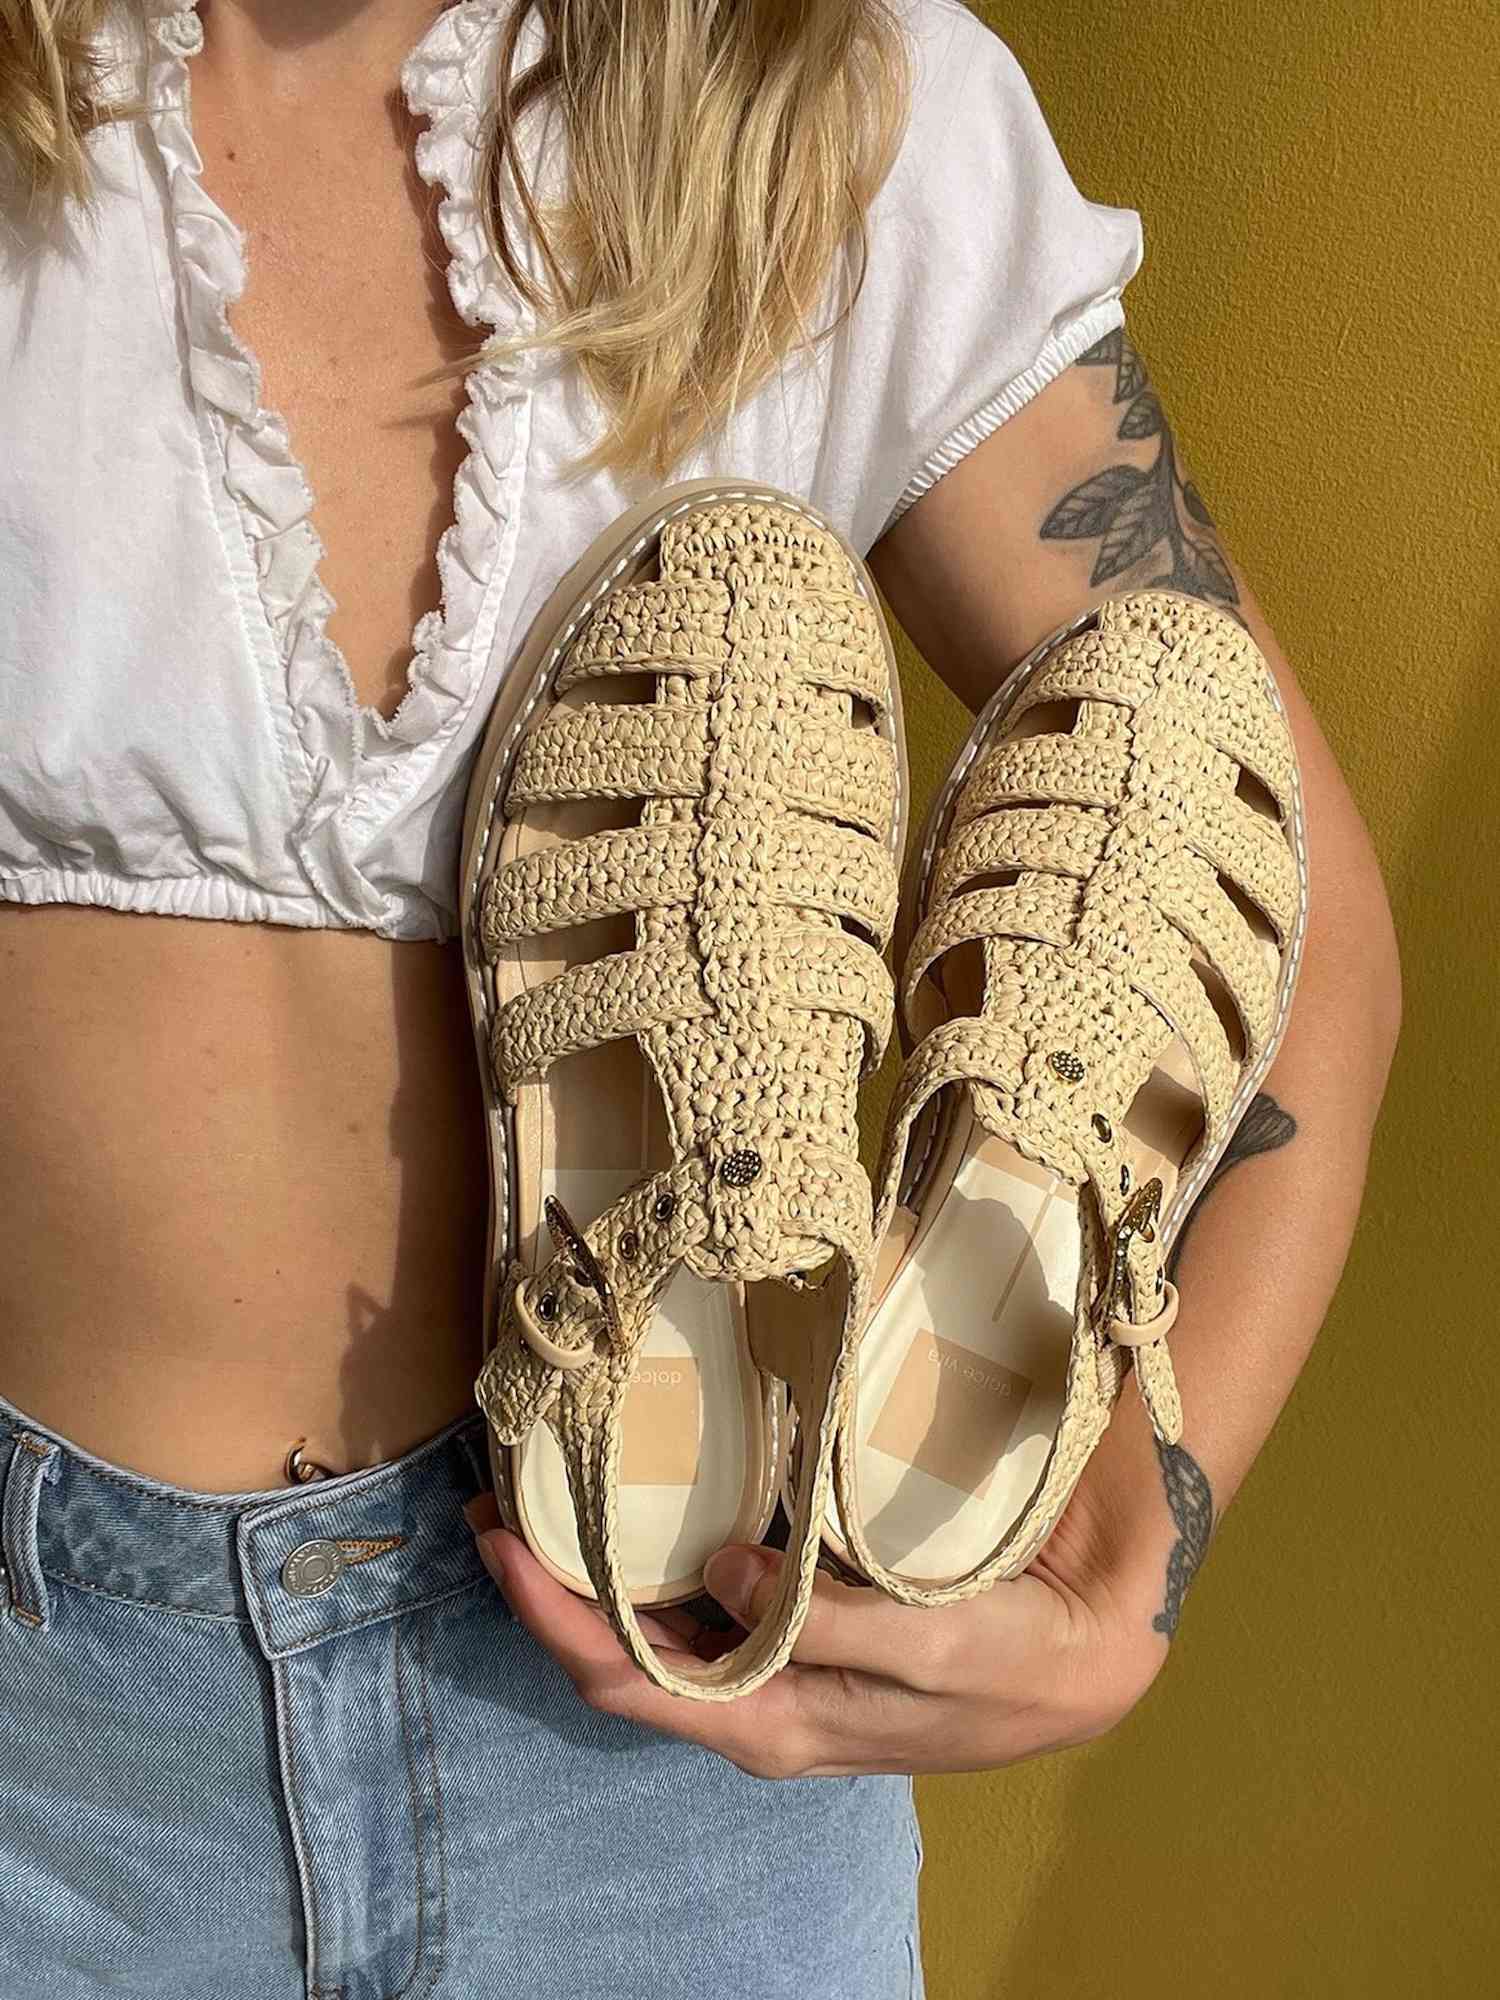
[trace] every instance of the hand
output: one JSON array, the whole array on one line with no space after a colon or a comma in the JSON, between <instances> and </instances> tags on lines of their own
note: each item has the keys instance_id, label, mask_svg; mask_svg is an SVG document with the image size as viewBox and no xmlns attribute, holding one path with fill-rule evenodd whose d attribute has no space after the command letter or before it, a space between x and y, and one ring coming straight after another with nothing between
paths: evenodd
<instances>
[{"instance_id":1,"label":"hand","mask_svg":"<svg viewBox=\"0 0 1500 2000\"><path fill-rule=\"evenodd\" d=\"M1144 1695L1166 1657L1166 1642L1151 1626L1151 1585L1137 1565L1126 1575L1112 1554L1115 1542L1085 1481L1030 1570L960 1604L930 1609L903 1606L873 1588L845 1585L821 1573L790 1663L759 1690L735 1701L709 1704L675 1696L651 1684L624 1652L599 1607L556 1583L517 1536L500 1527L493 1494L478 1496L466 1509L482 1558L520 1621L560 1662L589 1706L714 1749L752 1776L777 1777L968 1771L995 1767L1102 1736ZM712 1595L748 1629L771 1598L779 1552L736 1544L710 1558L705 1578ZM638 1614L651 1643L679 1665L737 1643L678 1609Z\"/></svg>"}]
</instances>

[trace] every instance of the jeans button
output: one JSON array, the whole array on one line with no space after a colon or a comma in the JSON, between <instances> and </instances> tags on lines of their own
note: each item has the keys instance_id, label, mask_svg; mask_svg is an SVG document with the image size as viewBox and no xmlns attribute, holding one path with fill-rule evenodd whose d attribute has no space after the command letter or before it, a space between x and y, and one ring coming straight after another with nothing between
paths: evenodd
<instances>
[{"instance_id":1,"label":"jeans button","mask_svg":"<svg viewBox=\"0 0 1500 2000\"><path fill-rule=\"evenodd\" d=\"M346 1566L346 1558L336 1542L318 1538L304 1541L290 1552L282 1567L282 1581L289 1593L298 1596L310 1596L320 1594L331 1588Z\"/></svg>"}]
</instances>

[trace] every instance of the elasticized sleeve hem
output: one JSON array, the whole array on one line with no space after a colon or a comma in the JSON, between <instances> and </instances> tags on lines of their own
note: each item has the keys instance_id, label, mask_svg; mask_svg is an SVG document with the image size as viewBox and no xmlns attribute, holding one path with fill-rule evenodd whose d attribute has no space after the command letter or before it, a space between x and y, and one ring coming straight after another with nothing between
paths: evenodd
<instances>
[{"instance_id":1,"label":"elasticized sleeve hem","mask_svg":"<svg viewBox=\"0 0 1500 2000\"><path fill-rule=\"evenodd\" d=\"M882 536L899 520L911 504L1100 339L1124 323L1124 304L1117 292L1094 304L1046 341L1035 361L951 430L918 465L880 531Z\"/></svg>"}]
</instances>

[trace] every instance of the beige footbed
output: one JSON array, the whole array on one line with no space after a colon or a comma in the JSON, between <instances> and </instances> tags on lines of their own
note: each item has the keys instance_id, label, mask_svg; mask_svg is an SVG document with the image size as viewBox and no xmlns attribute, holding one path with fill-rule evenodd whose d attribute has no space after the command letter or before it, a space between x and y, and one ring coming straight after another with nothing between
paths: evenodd
<instances>
[{"instance_id":1,"label":"beige footbed","mask_svg":"<svg viewBox=\"0 0 1500 2000\"><path fill-rule=\"evenodd\" d=\"M916 1189L895 1213L877 1264L876 1303L861 1339L853 1422L854 1472L870 1547L884 1565L922 1583L949 1584L989 1558L1028 1505L1042 1477L1063 1410L1065 1377L1073 1338L1082 1235L1076 1208L1080 1191L984 1130L965 1108L966 1091L948 1091L945 1124ZM1124 1129L1135 1185L1157 1175L1168 1207L1181 1167L1201 1124L1189 1053L1180 1041L1136 1099ZM848 1561L835 1495L830 1498L825 1536L836 1554Z\"/></svg>"}]
</instances>

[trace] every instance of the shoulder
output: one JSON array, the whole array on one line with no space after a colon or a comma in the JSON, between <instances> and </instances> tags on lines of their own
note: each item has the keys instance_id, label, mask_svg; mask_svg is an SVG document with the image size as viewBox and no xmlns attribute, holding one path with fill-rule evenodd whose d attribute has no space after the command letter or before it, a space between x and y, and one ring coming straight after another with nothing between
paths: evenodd
<instances>
[{"instance_id":1,"label":"shoulder","mask_svg":"<svg viewBox=\"0 0 1500 2000\"><path fill-rule=\"evenodd\" d=\"M893 11L901 23L911 63L911 94L907 126L900 150L883 192L887 200L932 207L977 200L1024 180L1030 171L1053 172L1058 159L1056 145L1028 74L1009 44L984 20L959 0L893 0Z\"/></svg>"},{"instance_id":2,"label":"shoulder","mask_svg":"<svg viewBox=\"0 0 1500 2000\"><path fill-rule=\"evenodd\" d=\"M1030 84L1016 53L997 31L962 0L891 0L892 13L899 19L915 66L913 111L930 114L956 97L962 100L999 89L1030 95Z\"/></svg>"}]
</instances>

